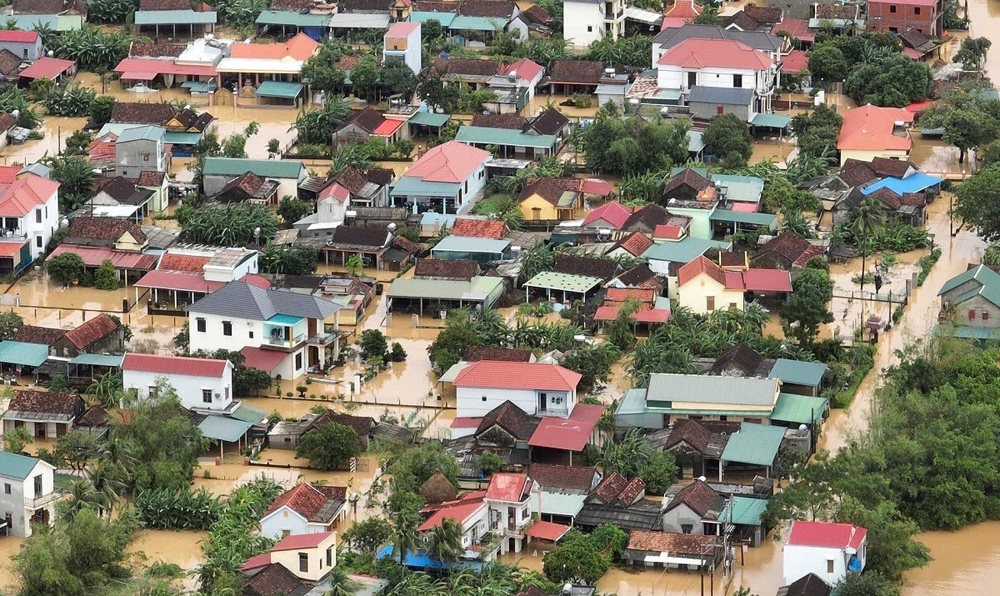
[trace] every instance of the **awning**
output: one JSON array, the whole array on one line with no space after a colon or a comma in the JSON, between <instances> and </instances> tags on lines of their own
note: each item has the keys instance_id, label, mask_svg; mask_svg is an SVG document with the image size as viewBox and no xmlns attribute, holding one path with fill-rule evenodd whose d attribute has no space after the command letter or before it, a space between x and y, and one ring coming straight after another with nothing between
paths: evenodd
<instances>
[{"instance_id":1,"label":"awning","mask_svg":"<svg viewBox=\"0 0 1000 596\"><path fill-rule=\"evenodd\" d=\"M427 112L418 112L411 117L407 123L432 127L441 127L448 123L451 119L451 114L442 114Z\"/></svg>"},{"instance_id":2,"label":"awning","mask_svg":"<svg viewBox=\"0 0 1000 596\"><path fill-rule=\"evenodd\" d=\"M121 367L124 357L123 355L87 354L83 353L70 360L70 364L113 367Z\"/></svg>"},{"instance_id":3,"label":"awning","mask_svg":"<svg viewBox=\"0 0 1000 596\"><path fill-rule=\"evenodd\" d=\"M235 419L254 424L259 423L268 417L265 411L249 406L241 402L237 408L230 415Z\"/></svg>"},{"instance_id":4,"label":"awning","mask_svg":"<svg viewBox=\"0 0 1000 596\"><path fill-rule=\"evenodd\" d=\"M564 536L571 528L565 525L544 521L536 521L526 530L526 535L533 538L555 542Z\"/></svg>"},{"instance_id":5,"label":"awning","mask_svg":"<svg viewBox=\"0 0 1000 596\"><path fill-rule=\"evenodd\" d=\"M209 416L199 424L199 429L206 438L218 440L226 442L234 442L240 439L253 425L252 423L221 416Z\"/></svg>"},{"instance_id":6,"label":"awning","mask_svg":"<svg viewBox=\"0 0 1000 596\"><path fill-rule=\"evenodd\" d=\"M794 394L780 393L771 416L772 421L807 425L820 422L827 408L827 402L826 398Z\"/></svg>"},{"instance_id":7,"label":"awning","mask_svg":"<svg viewBox=\"0 0 1000 596\"><path fill-rule=\"evenodd\" d=\"M44 363L49 357L49 347L45 345L28 343L8 340L0 342L0 363L26 366L37 367Z\"/></svg>"},{"instance_id":8,"label":"awning","mask_svg":"<svg viewBox=\"0 0 1000 596\"><path fill-rule=\"evenodd\" d=\"M447 383L453 383L460 372L469 366L470 362L460 361L449 368L438 380L438 382Z\"/></svg>"},{"instance_id":9,"label":"awning","mask_svg":"<svg viewBox=\"0 0 1000 596\"><path fill-rule=\"evenodd\" d=\"M789 116L773 114L756 114L749 124L756 126L781 129L788 127L791 121L791 117Z\"/></svg>"},{"instance_id":10,"label":"awning","mask_svg":"<svg viewBox=\"0 0 1000 596\"><path fill-rule=\"evenodd\" d=\"M150 81L154 79L157 75L157 73L151 72L136 72L129 71L121 73L120 78L124 80L146 81Z\"/></svg>"},{"instance_id":11,"label":"awning","mask_svg":"<svg viewBox=\"0 0 1000 596\"><path fill-rule=\"evenodd\" d=\"M147 273L134 284L135 287L164 290L204 293L211 293L222 287L226 283L205 280L204 275L199 273L191 273L160 270L154 270Z\"/></svg>"},{"instance_id":12,"label":"awning","mask_svg":"<svg viewBox=\"0 0 1000 596\"><path fill-rule=\"evenodd\" d=\"M302 91L303 85L298 83L275 81L266 81L261 83L256 92L257 97L267 97L285 99L295 99Z\"/></svg>"}]
</instances>

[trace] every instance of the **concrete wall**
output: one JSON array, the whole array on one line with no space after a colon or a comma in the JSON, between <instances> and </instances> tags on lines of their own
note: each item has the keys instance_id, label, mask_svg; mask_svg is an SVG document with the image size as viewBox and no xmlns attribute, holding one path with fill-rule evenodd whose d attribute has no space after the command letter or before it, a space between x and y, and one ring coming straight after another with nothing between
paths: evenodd
<instances>
[{"instance_id":1,"label":"concrete wall","mask_svg":"<svg viewBox=\"0 0 1000 596\"><path fill-rule=\"evenodd\" d=\"M981 296L977 295L959 304L953 306L956 316L958 325L972 327L996 329L1000 327L1000 309L994 304L990 302ZM949 296L945 296L942 298L949 298Z\"/></svg>"},{"instance_id":2,"label":"concrete wall","mask_svg":"<svg viewBox=\"0 0 1000 596\"><path fill-rule=\"evenodd\" d=\"M743 292L736 290L729 290L703 273L679 288L678 294L680 306L689 308L693 313L707 314L715 310L731 309L734 305L737 310L743 310L744 306ZM708 301L709 297L714 298L714 309L708 309Z\"/></svg>"},{"instance_id":3,"label":"concrete wall","mask_svg":"<svg viewBox=\"0 0 1000 596\"><path fill-rule=\"evenodd\" d=\"M164 145L161 136L160 140L144 139L137 139L125 142L116 142L115 148L116 174L129 178L138 178L141 171L155 171L162 172L168 169L167 161L164 155Z\"/></svg>"},{"instance_id":4,"label":"concrete wall","mask_svg":"<svg viewBox=\"0 0 1000 596\"><path fill-rule=\"evenodd\" d=\"M16 56L24 61L31 62L38 60L42 53L42 40L40 34L34 43L0 42L0 49L7 49Z\"/></svg>"},{"instance_id":5,"label":"concrete wall","mask_svg":"<svg viewBox=\"0 0 1000 596\"><path fill-rule=\"evenodd\" d=\"M261 519L260 525L262 536L276 540L283 538L286 532L290 535L322 533L328 529L320 524L310 524L307 520L287 506L284 506Z\"/></svg>"},{"instance_id":6,"label":"concrete wall","mask_svg":"<svg viewBox=\"0 0 1000 596\"><path fill-rule=\"evenodd\" d=\"M603 35L604 9L604 2L592 1L563 1L564 17L564 39L576 47L585 47L601 39Z\"/></svg>"},{"instance_id":7,"label":"concrete wall","mask_svg":"<svg viewBox=\"0 0 1000 596\"><path fill-rule=\"evenodd\" d=\"M140 398L149 398L149 388L157 385L157 380L162 378L174 388L184 407L201 409L224 410L231 404L233 395L232 378L232 364L227 364L223 377L217 378L200 376L172 374L168 376L159 373L131 370L123 370L123 387L127 389L135 389ZM210 390L212 394L212 400L209 404L203 400L203 394L204 390Z\"/></svg>"},{"instance_id":8,"label":"concrete wall","mask_svg":"<svg viewBox=\"0 0 1000 596\"><path fill-rule=\"evenodd\" d=\"M31 536L32 532L30 524L30 520L35 510L30 504L34 499L53 494L54 488L54 479L53 468L43 462L39 462L25 480L0 476L0 521L9 513L12 521L9 531L11 535L25 538ZM51 501L38 509L48 509L50 523L54 521L55 515L53 502ZM36 495L34 488L34 477L42 476L42 492ZM6 485L10 486L11 494L6 494Z\"/></svg>"},{"instance_id":9,"label":"concrete wall","mask_svg":"<svg viewBox=\"0 0 1000 596\"><path fill-rule=\"evenodd\" d=\"M44 205L37 207L20 219L20 228L30 241L32 258L37 259L43 252L59 223L58 191L48 198Z\"/></svg>"},{"instance_id":10,"label":"concrete wall","mask_svg":"<svg viewBox=\"0 0 1000 596\"><path fill-rule=\"evenodd\" d=\"M895 33L901 33L912 28L932 37L938 35L938 15L936 4L929 6L915 6L893 0L868 1L868 17L867 22L872 30Z\"/></svg>"},{"instance_id":11,"label":"concrete wall","mask_svg":"<svg viewBox=\"0 0 1000 596\"><path fill-rule=\"evenodd\" d=\"M574 392L522 390L456 387L457 411L456 415L460 417L482 417L503 403L508 400L530 415L545 415L567 417L576 403L576 396ZM542 412L538 410L539 397L540 393L545 393L548 401L546 411ZM557 399L562 399L562 404L556 404Z\"/></svg>"},{"instance_id":12,"label":"concrete wall","mask_svg":"<svg viewBox=\"0 0 1000 596\"><path fill-rule=\"evenodd\" d=\"M719 114L719 108L722 107L722 113L735 115L742 121L749 122L754 114L749 104L743 105L704 103L688 102L691 117L700 119L709 120Z\"/></svg>"},{"instance_id":13,"label":"concrete wall","mask_svg":"<svg viewBox=\"0 0 1000 596\"><path fill-rule=\"evenodd\" d=\"M330 536L316 547L283 551L271 551L271 558L272 562L280 563L301 579L316 582L331 571L336 565L336 532L332 532ZM300 557L303 553L306 557L307 563L307 568L304 572L300 568ZM331 564L327 564L328 554L331 560Z\"/></svg>"},{"instance_id":14,"label":"concrete wall","mask_svg":"<svg viewBox=\"0 0 1000 596\"><path fill-rule=\"evenodd\" d=\"M846 576L849 557L842 549L793 545L785 544L783 551L783 570L785 586L812 572L832 586ZM864 565L865 559L865 544L859 550L858 557ZM827 572L832 562L832 572Z\"/></svg>"},{"instance_id":15,"label":"concrete wall","mask_svg":"<svg viewBox=\"0 0 1000 596\"><path fill-rule=\"evenodd\" d=\"M684 533L682 526L690 524L691 528L687 533L697 535L704 535L704 527L701 516L685 504L680 504L662 515L663 532Z\"/></svg>"}]
</instances>

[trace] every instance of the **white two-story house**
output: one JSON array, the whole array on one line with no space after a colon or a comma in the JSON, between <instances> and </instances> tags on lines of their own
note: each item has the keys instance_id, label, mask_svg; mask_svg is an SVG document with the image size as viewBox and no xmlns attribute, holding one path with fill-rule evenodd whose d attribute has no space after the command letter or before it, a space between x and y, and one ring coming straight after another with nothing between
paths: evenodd
<instances>
[{"instance_id":1,"label":"white two-story house","mask_svg":"<svg viewBox=\"0 0 1000 596\"><path fill-rule=\"evenodd\" d=\"M722 113L734 113L749 123L756 114L771 112L773 97L779 84L780 63L767 53L735 40L688 38L664 51L655 62L658 88L679 91L682 99L691 108L691 116L706 119Z\"/></svg>"},{"instance_id":2,"label":"white two-story house","mask_svg":"<svg viewBox=\"0 0 1000 596\"><path fill-rule=\"evenodd\" d=\"M831 586L837 584L849 573L860 573L864 570L866 562L867 529L843 523L793 521L786 544L783 549L783 574L786 585L790 584L804 576L812 572Z\"/></svg>"},{"instance_id":3,"label":"white two-story house","mask_svg":"<svg viewBox=\"0 0 1000 596\"><path fill-rule=\"evenodd\" d=\"M233 365L227 360L127 353L122 364L123 378L123 387L127 390L134 390L140 399L146 399L157 392L160 380L167 382L176 392L184 408L205 410L226 411L232 403L233 395L232 373Z\"/></svg>"},{"instance_id":4,"label":"white two-story house","mask_svg":"<svg viewBox=\"0 0 1000 596\"><path fill-rule=\"evenodd\" d=\"M241 568L244 573L253 574L273 565L281 565L298 578L314 584L319 582L331 572L337 563L337 532L331 531L319 533L290 535L282 539L273 546L269 552L249 558ZM297 589L294 593L300 593Z\"/></svg>"},{"instance_id":5,"label":"white two-story house","mask_svg":"<svg viewBox=\"0 0 1000 596\"><path fill-rule=\"evenodd\" d=\"M322 298L285 291L265 289L240 281L233 281L187 307L191 351L225 349L244 353L248 365L265 370L275 377L293 379L302 376L310 368L326 368L339 354L340 338L337 314L341 306Z\"/></svg>"},{"instance_id":6,"label":"white two-story house","mask_svg":"<svg viewBox=\"0 0 1000 596\"><path fill-rule=\"evenodd\" d=\"M392 24L384 35L383 54L383 61L390 58L395 58L403 61L415 74L419 74L422 68L421 24L417 22L397 22Z\"/></svg>"},{"instance_id":7,"label":"white two-story house","mask_svg":"<svg viewBox=\"0 0 1000 596\"><path fill-rule=\"evenodd\" d=\"M519 553L526 542L525 531L532 521L531 494L534 482L525 474L507 473L496 473L491 478L484 500L488 507L489 530L497 534L500 538L501 553L505 554L511 552Z\"/></svg>"},{"instance_id":8,"label":"white two-story house","mask_svg":"<svg viewBox=\"0 0 1000 596\"><path fill-rule=\"evenodd\" d=\"M577 386L581 378L580 374L556 364L532 362L505 362L484 360L467 365L456 377L453 384L456 390L458 417L481 418L506 401L510 401L526 413L536 416L566 418L570 417L577 403Z\"/></svg>"},{"instance_id":9,"label":"white two-story house","mask_svg":"<svg viewBox=\"0 0 1000 596\"><path fill-rule=\"evenodd\" d=\"M59 224L58 191L60 183L31 173L17 174L19 167L0 168L0 237L0 274L19 273L41 255Z\"/></svg>"},{"instance_id":10,"label":"white two-story house","mask_svg":"<svg viewBox=\"0 0 1000 596\"><path fill-rule=\"evenodd\" d=\"M28 538L32 533L32 525L51 525L55 519L55 506L54 475L55 467L39 459L5 451L0 451L0 482L2 489L0 496L0 530L17 537Z\"/></svg>"},{"instance_id":11,"label":"white two-story house","mask_svg":"<svg viewBox=\"0 0 1000 596\"><path fill-rule=\"evenodd\" d=\"M461 540L465 553L462 558L471 559L492 560L499 546L490 533L488 525L488 508L481 491L467 494L455 500L427 506L421 512L429 516L418 528L428 541L431 532L448 520L454 521L461 529Z\"/></svg>"},{"instance_id":12,"label":"white two-story house","mask_svg":"<svg viewBox=\"0 0 1000 596\"><path fill-rule=\"evenodd\" d=\"M563 16L564 38L576 48L585 48L606 36L616 40L625 33L625 0L563 0Z\"/></svg>"}]
</instances>

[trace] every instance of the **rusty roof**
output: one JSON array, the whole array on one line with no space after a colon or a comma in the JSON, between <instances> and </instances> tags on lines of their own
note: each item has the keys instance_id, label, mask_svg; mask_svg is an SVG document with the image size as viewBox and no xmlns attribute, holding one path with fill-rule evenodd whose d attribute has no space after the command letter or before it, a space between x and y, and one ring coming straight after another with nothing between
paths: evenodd
<instances>
[{"instance_id":1,"label":"rusty roof","mask_svg":"<svg viewBox=\"0 0 1000 596\"><path fill-rule=\"evenodd\" d=\"M619 271L619 264L613 260L565 254L560 254L556 256L552 271L567 274L593 277L597 277L605 281L612 279Z\"/></svg>"},{"instance_id":2,"label":"rusty roof","mask_svg":"<svg viewBox=\"0 0 1000 596\"><path fill-rule=\"evenodd\" d=\"M697 555L702 556L711 553L716 544L716 537L691 534L681 534L655 531L631 530L627 550L643 551L659 553L666 552L676 555Z\"/></svg>"},{"instance_id":3,"label":"rusty roof","mask_svg":"<svg viewBox=\"0 0 1000 596\"><path fill-rule=\"evenodd\" d=\"M628 231L634 231L640 224L651 232L655 230L656 226L668 223L671 219L672 215L663 207L655 204L649 204L633 212L621 228Z\"/></svg>"},{"instance_id":4,"label":"rusty roof","mask_svg":"<svg viewBox=\"0 0 1000 596\"><path fill-rule=\"evenodd\" d=\"M712 432L710 431L698 421L693 419L678 419L670 429L670 433L664 445L664 450L670 450L674 447L682 443L686 443L695 449L700 453L705 453L712 438Z\"/></svg>"},{"instance_id":5,"label":"rusty roof","mask_svg":"<svg viewBox=\"0 0 1000 596\"><path fill-rule=\"evenodd\" d=\"M19 342L38 344L51 346L64 337L67 331L61 329L51 328L29 325L22 325L17 331L12 339Z\"/></svg>"},{"instance_id":6,"label":"rusty roof","mask_svg":"<svg viewBox=\"0 0 1000 596\"><path fill-rule=\"evenodd\" d=\"M72 244L87 246L112 246L122 238L126 233L130 234L137 243L142 244L146 241L146 235L142 232L141 227L132 220L107 217L100 217L78 216L72 220L65 242Z\"/></svg>"},{"instance_id":7,"label":"rusty roof","mask_svg":"<svg viewBox=\"0 0 1000 596\"><path fill-rule=\"evenodd\" d=\"M22 59L9 50L5 48L0 51L0 73L7 75L15 75L19 72L19 68L22 62Z\"/></svg>"},{"instance_id":8,"label":"rusty roof","mask_svg":"<svg viewBox=\"0 0 1000 596\"><path fill-rule=\"evenodd\" d=\"M480 270L479 264L475 261L469 260L448 260L427 258L417 260L415 268L414 277L425 277L468 280L479 274Z\"/></svg>"},{"instance_id":9,"label":"rusty roof","mask_svg":"<svg viewBox=\"0 0 1000 596\"><path fill-rule=\"evenodd\" d=\"M170 57L175 58L181 55L186 48L186 44L160 43L147 43L133 42L129 51L129 57L133 58L156 57Z\"/></svg>"},{"instance_id":10,"label":"rusty roof","mask_svg":"<svg viewBox=\"0 0 1000 596\"><path fill-rule=\"evenodd\" d=\"M280 563L270 563L247 579L244 588L244 596L300 596L307 593L312 584L299 579L295 574Z\"/></svg>"},{"instance_id":11,"label":"rusty roof","mask_svg":"<svg viewBox=\"0 0 1000 596\"><path fill-rule=\"evenodd\" d=\"M468 346L464 349L462 360L469 362L475 362L484 360L495 361L520 362L530 362L532 357L532 351L528 349L506 348L487 346Z\"/></svg>"},{"instance_id":12,"label":"rusty roof","mask_svg":"<svg viewBox=\"0 0 1000 596\"><path fill-rule=\"evenodd\" d=\"M593 61L564 59L553 61L549 77L551 82L560 83L598 84L604 73L604 62Z\"/></svg>"},{"instance_id":13,"label":"rusty roof","mask_svg":"<svg viewBox=\"0 0 1000 596\"><path fill-rule=\"evenodd\" d=\"M456 218L450 231L451 235L458 236L473 237L495 239L503 239L507 232L506 223L502 220L462 218Z\"/></svg>"},{"instance_id":14,"label":"rusty roof","mask_svg":"<svg viewBox=\"0 0 1000 596\"><path fill-rule=\"evenodd\" d=\"M692 483L678 491L664 508L664 512L670 511L683 504L703 518L716 519L721 511L725 504L725 499L706 483L696 478Z\"/></svg>"},{"instance_id":15,"label":"rusty roof","mask_svg":"<svg viewBox=\"0 0 1000 596\"><path fill-rule=\"evenodd\" d=\"M517 440L525 441L529 440L537 427L538 421L515 405L511 401L507 400L486 414L475 432L476 438L495 426L499 426Z\"/></svg>"},{"instance_id":16,"label":"rusty roof","mask_svg":"<svg viewBox=\"0 0 1000 596\"><path fill-rule=\"evenodd\" d=\"M527 474L542 488L547 488L576 491L585 493L590 491L598 474L597 470L592 467L587 467L532 463Z\"/></svg>"},{"instance_id":17,"label":"rusty roof","mask_svg":"<svg viewBox=\"0 0 1000 596\"><path fill-rule=\"evenodd\" d=\"M82 351L113 333L117 333L119 328L117 323L104 313L101 313L67 332L65 336L77 349Z\"/></svg>"},{"instance_id":18,"label":"rusty roof","mask_svg":"<svg viewBox=\"0 0 1000 596\"><path fill-rule=\"evenodd\" d=\"M76 394L66 393L53 393L34 390L14 390L9 406L8 411L55 414L62 415L72 415L80 398Z\"/></svg>"},{"instance_id":19,"label":"rusty roof","mask_svg":"<svg viewBox=\"0 0 1000 596\"><path fill-rule=\"evenodd\" d=\"M504 61L494 60L466 59L457 58L448 58L447 65L446 75L457 76L494 76L500 73L504 65Z\"/></svg>"},{"instance_id":20,"label":"rusty roof","mask_svg":"<svg viewBox=\"0 0 1000 596\"><path fill-rule=\"evenodd\" d=\"M352 124L371 134L385 121L384 116L372 107L368 106L361 110L353 110L344 121L344 126Z\"/></svg>"},{"instance_id":21,"label":"rusty roof","mask_svg":"<svg viewBox=\"0 0 1000 596\"><path fill-rule=\"evenodd\" d=\"M171 104L146 102L116 102L113 108L111 121L116 123L149 124L161 125L169 120L174 116L175 111Z\"/></svg>"},{"instance_id":22,"label":"rusty roof","mask_svg":"<svg viewBox=\"0 0 1000 596\"><path fill-rule=\"evenodd\" d=\"M473 117L470 126L476 127L491 128L514 130L520 130L524 128L528 122L526 118L516 114L494 114L476 113Z\"/></svg>"}]
</instances>

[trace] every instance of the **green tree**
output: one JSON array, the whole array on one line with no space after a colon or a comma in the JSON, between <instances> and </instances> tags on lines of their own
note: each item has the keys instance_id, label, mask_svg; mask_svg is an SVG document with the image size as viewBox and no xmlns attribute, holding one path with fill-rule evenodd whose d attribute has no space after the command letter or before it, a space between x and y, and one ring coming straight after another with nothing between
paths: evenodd
<instances>
[{"instance_id":1,"label":"green tree","mask_svg":"<svg viewBox=\"0 0 1000 596\"><path fill-rule=\"evenodd\" d=\"M0 312L0 340L5 340L12 339L16 333L23 325L23 318L12 309Z\"/></svg>"},{"instance_id":2,"label":"green tree","mask_svg":"<svg viewBox=\"0 0 1000 596\"><path fill-rule=\"evenodd\" d=\"M75 132L66 140L63 152L63 156L83 156L88 154L89 146L91 142L91 134L85 131L81 130Z\"/></svg>"},{"instance_id":3,"label":"green tree","mask_svg":"<svg viewBox=\"0 0 1000 596\"><path fill-rule=\"evenodd\" d=\"M234 396L240 397L257 395L260 391L270 388L272 384L269 374L261 370L254 368L245 365L245 357L241 352L221 349L212 352L198 351L190 355L194 357L221 360L228 360L233 366L232 378Z\"/></svg>"},{"instance_id":4,"label":"green tree","mask_svg":"<svg viewBox=\"0 0 1000 596\"><path fill-rule=\"evenodd\" d=\"M914 61L896 52L886 52L875 59L853 67L848 75L844 88L845 93L860 104L870 103L879 106L887 106L904 107L912 102L926 99L930 94L933 78L930 68L924 62Z\"/></svg>"},{"instance_id":5,"label":"green tree","mask_svg":"<svg viewBox=\"0 0 1000 596\"><path fill-rule=\"evenodd\" d=\"M388 542L392 533L392 525L384 518L375 516L367 518L355 524L343 534L343 540L348 544L350 548L358 551L370 560L374 559L380 548Z\"/></svg>"},{"instance_id":6,"label":"green tree","mask_svg":"<svg viewBox=\"0 0 1000 596\"><path fill-rule=\"evenodd\" d=\"M610 569L610 562L601 553L591 540L582 537L569 540L543 556L543 571L549 580L558 583L574 583L581 580L592 586Z\"/></svg>"},{"instance_id":7,"label":"green tree","mask_svg":"<svg viewBox=\"0 0 1000 596\"><path fill-rule=\"evenodd\" d=\"M83 156L69 156L64 158L54 157L45 158L41 161L51 168L50 177L60 183L59 193L60 211L65 212L76 210L91 196L94 173L89 161Z\"/></svg>"},{"instance_id":8,"label":"green tree","mask_svg":"<svg viewBox=\"0 0 1000 596\"><path fill-rule=\"evenodd\" d=\"M466 309L450 310L445 327L427 349L432 364L435 370L442 374L462 359L463 353L466 347L471 346L482 345L473 325L469 319L470 312Z\"/></svg>"},{"instance_id":9,"label":"green tree","mask_svg":"<svg viewBox=\"0 0 1000 596\"><path fill-rule=\"evenodd\" d=\"M865 242L868 237L876 235L884 228L886 221L886 217L882 205L878 200L870 198L865 198L854 212L850 225L853 236L858 244Z\"/></svg>"},{"instance_id":10,"label":"green tree","mask_svg":"<svg viewBox=\"0 0 1000 596\"><path fill-rule=\"evenodd\" d=\"M388 352L388 344L383 333L376 329L368 329L362 331L360 339L358 343L361 350L361 356L365 359L380 358L385 359Z\"/></svg>"},{"instance_id":11,"label":"green tree","mask_svg":"<svg viewBox=\"0 0 1000 596\"><path fill-rule=\"evenodd\" d=\"M73 470L81 470L85 468L88 462L96 457L99 453L101 443L94 434L84 431L74 430L59 437L56 442L56 456L63 461Z\"/></svg>"},{"instance_id":12,"label":"green tree","mask_svg":"<svg viewBox=\"0 0 1000 596\"><path fill-rule=\"evenodd\" d=\"M586 344L567 353L560 362L561 365L582 375L578 389L580 393L588 392L599 383L607 383L610 379L612 369L621 356L621 350L612 343L608 342L594 344Z\"/></svg>"},{"instance_id":13,"label":"green tree","mask_svg":"<svg viewBox=\"0 0 1000 596\"><path fill-rule=\"evenodd\" d=\"M350 112L349 103L343 98L329 98L320 110L301 110L293 126L298 134L298 143L303 144L312 144L331 145L333 132L345 121Z\"/></svg>"},{"instance_id":14,"label":"green tree","mask_svg":"<svg viewBox=\"0 0 1000 596\"><path fill-rule=\"evenodd\" d=\"M309 459L311 466L326 471L346 468L351 458L359 455L363 448L356 432L350 427L334 422L332 422L304 436L297 447L296 456Z\"/></svg>"},{"instance_id":15,"label":"green tree","mask_svg":"<svg viewBox=\"0 0 1000 596\"><path fill-rule=\"evenodd\" d=\"M463 529L454 519L444 518L440 525L432 529L430 533L430 539L427 551L433 558L445 564L457 563L466 551L462 541Z\"/></svg>"},{"instance_id":16,"label":"green tree","mask_svg":"<svg viewBox=\"0 0 1000 596\"><path fill-rule=\"evenodd\" d=\"M348 273L356 277L363 276L365 267L363 258L357 254L353 254L347 259L345 267Z\"/></svg>"},{"instance_id":17,"label":"green tree","mask_svg":"<svg viewBox=\"0 0 1000 596\"><path fill-rule=\"evenodd\" d=\"M295 222L305 217L313 212L312 206L297 198L290 196L285 196L279 203L276 211L286 226L289 227Z\"/></svg>"},{"instance_id":18,"label":"green tree","mask_svg":"<svg viewBox=\"0 0 1000 596\"><path fill-rule=\"evenodd\" d=\"M421 26L421 35L422 41L425 46L430 45L431 43L443 38L444 34L441 22L435 19L430 19L430 20L423 22Z\"/></svg>"},{"instance_id":19,"label":"green tree","mask_svg":"<svg viewBox=\"0 0 1000 596\"><path fill-rule=\"evenodd\" d=\"M377 63L374 54L367 54L361 58L359 62L351 72L351 89L353 93L357 98L371 101L376 99L376 95L378 88L379 75Z\"/></svg>"},{"instance_id":20,"label":"green tree","mask_svg":"<svg viewBox=\"0 0 1000 596\"><path fill-rule=\"evenodd\" d=\"M4 450L13 453L22 453L26 445L33 443L33 435L24 427L15 427L4 432L0 437L2 440Z\"/></svg>"},{"instance_id":21,"label":"green tree","mask_svg":"<svg viewBox=\"0 0 1000 596\"><path fill-rule=\"evenodd\" d=\"M121 285L116 272L113 262L109 259L104 259L96 271L94 279L94 285L96 289L103 290L117 290Z\"/></svg>"},{"instance_id":22,"label":"green tree","mask_svg":"<svg viewBox=\"0 0 1000 596\"><path fill-rule=\"evenodd\" d=\"M1000 238L1000 165L996 164L983 168L957 187L955 193L957 198L954 208L954 214L975 230L978 235L988 242L997 242Z\"/></svg>"},{"instance_id":23,"label":"green tree","mask_svg":"<svg viewBox=\"0 0 1000 596\"><path fill-rule=\"evenodd\" d=\"M428 77L419 85L418 92L420 96L427 104L433 108L439 108L445 113L453 113L457 106L460 94L458 87L454 85L446 86L440 78L436 77Z\"/></svg>"},{"instance_id":24,"label":"green tree","mask_svg":"<svg viewBox=\"0 0 1000 596\"><path fill-rule=\"evenodd\" d=\"M181 223L182 238L188 242L207 244L215 246L246 246L252 244L266 243L276 235L278 227L276 219L268 206L248 203L223 206L208 206L196 210ZM254 233L257 228L261 229L258 237Z\"/></svg>"},{"instance_id":25,"label":"green tree","mask_svg":"<svg viewBox=\"0 0 1000 596\"><path fill-rule=\"evenodd\" d=\"M390 58L384 62L379 72L379 82L383 90L383 95L401 95L409 102L417 88L418 83L418 79L416 75L412 70L403 60Z\"/></svg>"},{"instance_id":26,"label":"green tree","mask_svg":"<svg viewBox=\"0 0 1000 596\"><path fill-rule=\"evenodd\" d=\"M49 259L46 263L46 269L51 276L59 283L64 286L68 286L82 277L85 271L85 264L82 258L78 254L70 252L66 252Z\"/></svg>"},{"instance_id":27,"label":"green tree","mask_svg":"<svg viewBox=\"0 0 1000 596\"><path fill-rule=\"evenodd\" d=\"M734 154L743 160L735 165L737 168L745 166L753 151L753 139L750 133L747 123L740 120L735 114L727 113L712 117L703 135L706 153L720 157L726 158Z\"/></svg>"},{"instance_id":28,"label":"green tree","mask_svg":"<svg viewBox=\"0 0 1000 596\"><path fill-rule=\"evenodd\" d=\"M319 252L317 248L311 246L299 244L287 246L278 246L270 244L260 253L260 270L267 273L294 275L308 275L313 273L317 270Z\"/></svg>"},{"instance_id":29,"label":"green tree","mask_svg":"<svg viewBox=\"0 0 1000 596\"><path fill-rule=\"evenodd\" d=\"M694 24L717 25L721 24L721 20L718 9L712 6L704 5L702 7L702 11L694 20Z\"/></svg>"},{"instance_id":30,"label":"green tree","mask_svg":"<svg viewBox=\"0 0 1000 596\"><path fill-rule=\"evenodd\" d=\"M836 145L843 119L838 113L824 104L822 104L810 112L794 116L791 123L791 128L795 135L800 154L832 160L837 158Z\"/></svg>"},{"instance_id":31,"label":"green tree","mask_svg":"<svg viewBox=\"0 0 1000 596\"><path fill-rule=\"evenodd\" d=\"M849 573L839 582L834 587L838 596L899 596L900 590L896 584L876 571L871 571L861 574Z\"/></svg>"},{"instance_id":32,"label":"green tree","mask_svg":"<svg viewBox=\"0 0 1000 596\"><path fill-rule=\"evenodd\" d=\"M832 299L834 283L826 271L814 269L804 269L797 274L792 283L793 292L788 301L779 308L779 315L785 335L795 339L802 347L811 344L817 335L822 324L827 324L833 322L833 315L829 310L829 304Z\"/></svg>"},{"instance_id":33,"label":"green tree","mask_svg":"<svg viewBox=\"0 0 1000 596\"><path fill-rule=\"evenodd\" d=\"M817 43L810 49L808 60L809 69L814 79L831 82L845 81L848 74L848 63L841 49L832 43Z\"/></svg>"},{"instance_id":34,"label":"green tree","mask_svg":"<svg viewBox=\"0 0 1000 596\"><path fill-rule=\"evenodd\" d=\"M437 472L441 472L456 487L459 469L456 459L440 443L434 442L411 447L399 454L391 461L386 470L392 477L393 495L397 492L404 493L416 493L424 482Z\"/></svg>"},{"instance_id":35,"label":"green tree","mask_svg":"<svg viewBox=\"0 0 1000 596\"><path fill-rule=\"evenodd\" d=\"M959 51L954 54L953 59L953 63L961 63L964 70L969 71L981 71L985 61L987 53L992 44L991 40L985 37L974 38L968 37L963 39Z\"/></svg>"}]
</instances>

